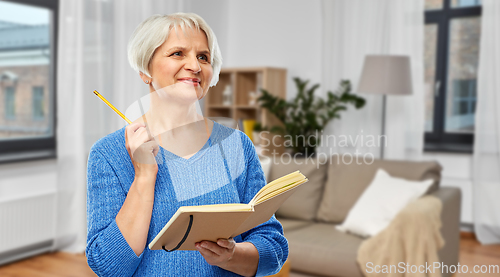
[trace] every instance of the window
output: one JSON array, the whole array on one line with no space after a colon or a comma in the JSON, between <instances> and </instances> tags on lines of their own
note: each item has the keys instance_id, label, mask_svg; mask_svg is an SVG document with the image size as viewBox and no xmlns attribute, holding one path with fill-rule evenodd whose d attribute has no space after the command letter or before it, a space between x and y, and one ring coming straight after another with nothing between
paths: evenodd
<instances>
[{"instance_id":1,"label":"window","mask_svg":"<svg viewBox=\"0 0 500 277\"><path fill-rule=\"evenodd\" d=\"M5 117L7 120L11 120L15 119L15 100L14 87L6 87L5 92Z\"/></svg>"},{"instance_id":2,"label":"window","mask_svg":"<svg viewBox=\"0 0 500 277\"><path fill-rule=\"evenodd\" d=\"M44 110L44 100L43 87L33 87L33 95L32 97L33 101L33 105L32 109L33 113L33 119L36 120L43 120L45 115Z\"/></svg>"},{"instance_id":3,"label":"window","mask_svg":"<svg viewBox=\"0 0 500 277\"><path fill-rule=\"evenodd\" d=\"M57 0L20 0L18 1L0 1L0 8L0 70L0 92L5 100L4 110L0 115L0 162L32 158L55 157L55 93L57 20Z\"/></svg>"},{"instance_id":4,"label":"window","mask_svg":"<svg viewBox=\"0 0 500 277\"><path fill-rule=\"evenodd\" d=\"M477 74L479 55L479 47L481 24L481 0L426 0L425 23L425 52L424 56L425 72L425 93L426 97L425 104L426 108L425 127L425 149L429 151L443 151L466 152L472 151L472 145L474 134L474 121L476 100Z\"/></svg>"}]
</instances>

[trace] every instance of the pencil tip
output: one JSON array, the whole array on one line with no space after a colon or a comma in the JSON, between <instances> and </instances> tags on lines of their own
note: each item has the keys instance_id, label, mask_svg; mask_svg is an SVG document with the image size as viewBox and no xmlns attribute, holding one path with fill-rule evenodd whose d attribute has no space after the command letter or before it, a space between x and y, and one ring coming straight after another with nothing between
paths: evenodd
<instances>
[{"instance_id":1,"label":"pencil tip","mask_svg":"<svg viewBox=\"0 0 500 277\"><path fill-rule=\"evenodd\" d=\"M92 92L96 95L98 95L98 92L95 90Z\"/></svg>"}]
</instances>

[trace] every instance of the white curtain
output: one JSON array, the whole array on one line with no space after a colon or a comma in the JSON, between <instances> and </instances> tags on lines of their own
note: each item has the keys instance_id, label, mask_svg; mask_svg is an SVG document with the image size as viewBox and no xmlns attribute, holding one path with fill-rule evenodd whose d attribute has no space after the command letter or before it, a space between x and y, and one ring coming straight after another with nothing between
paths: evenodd
<instances>
[{"instance_id":1,"label":"white curtain","mask_svg":"<svg viewBox=\"0 0 500 277\"><path fill-rule=\"evenodd\" d=\"M92 93L97 90L118 109L124 112L127 107L143 95L149 92L147 86L142 83L138 75L129 67L126 51L128 39L137 25L146 18L157 13L165 14L183 11L183 2L179 0L175 1L159 1L147 0L143 1L127 0L104 1L88 0L60 0L57 78L57 135L58 181L57 222L55 228L57 236L53 248L58 250L75 251L84 251L86 242L86 166L89 150L92 144L102 137L124 126L125 122Z\"/></svg>"},{"instance_id":2,"label":"white curtain","mask_svg":"<svg viewBox=\"0 0 500 277\"><path fill-rule=\"evenodd\" d=\"M332 91L336 90L341 79L350 79L355 92L360 77L365 56L371 54L409 55L411 62L413 89L413 96L387 96L386 132L387 142L384 152L384 159L420 159L423 151L424 127L424 56L424 0L405 1L395 0L337 0L333 1L323 0L323 10L322 87ZM378 137L381 133L382 103L382 96L365 95L359 94L367 100L367 104L360 110L350 109L341 115L341 119L329 124L324 132L330 137L323 140L319 152L336 153L372 153L374 157L379 157L380 151ZM344 135L348 138L348 147L345 143Z\"/></svg>"},{"instance_id":3,"label":"white curtain","mask_svg":"<svg viewBox=\"0 0 500 277\"><path fill-rule=\"evenodd\" d=\"M474 229L479 241L484 244L500 243L500 204L498 200L500 196L500 83L500 1L494 0L483 0L482 7L482 13L479 66L478 73L477 101L475 123L473 178L473 186L474 196L473 200L474 222Z\"/></svg>"}]
</instances>

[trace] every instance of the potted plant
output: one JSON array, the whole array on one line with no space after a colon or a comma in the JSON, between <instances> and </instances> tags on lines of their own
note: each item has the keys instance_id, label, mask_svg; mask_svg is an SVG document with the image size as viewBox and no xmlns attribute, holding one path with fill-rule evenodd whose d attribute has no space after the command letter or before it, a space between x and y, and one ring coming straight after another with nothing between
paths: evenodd
<instances>
[{"instance_id":1,"label":"potted plant","mask_svg":"<svg viewBox=\"0 0 500 277\"><path fill-rule=\"evenodd\" d=\"M262 108L266 109L278 119L282 122L282 126L270 126L270 132L284 136L285 140L285 147L290 148L294 154L298 153L305 156L314 155L316 148L320 143L321 138L320 136L321 132L329 122L335 118L340 119L340 112L346 110L348 105L352 105L357 109L362 108L365 104L365 99L356 95L351 93L351 84L349 80L341 80L339 89L334 93L328 90L326 99L316 98L314 94L315 90L320 86L317 83L310 88L306 88L309 81L298 78L294 78L298 93L294 99L287 101L271 94L266 89L261 89L262 93L258 100Z\"/></svg>"},{"instance_id":2,"label":"potted plant","mask_svg":"<svg viewBox=\"0 0 500 277\"><path fill-rule=\"evenodd\" d=\"M255 145L259 145L260 143L261 135L260 137L261 133L262 132L267 130L267 128L264 128L260 122L256 122L253 129L253 141Z\"/></svg>"}]
</instances>

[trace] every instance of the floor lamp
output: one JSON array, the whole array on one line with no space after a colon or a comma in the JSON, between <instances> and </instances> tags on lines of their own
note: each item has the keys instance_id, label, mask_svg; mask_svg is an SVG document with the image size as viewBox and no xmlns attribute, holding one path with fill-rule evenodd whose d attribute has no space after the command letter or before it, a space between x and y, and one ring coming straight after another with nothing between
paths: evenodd
<instances>
[{"instance_id":1,"label":"floor lamp","mask_svg":"<svg viewBox=\"0 0 500 277\"><path fill-rule=\"evenodd\" d=\"M412 94L412 87L410 63L409 56L393 55L367 55L364 60L364 64L358 88L358 93L371 94L376 94L383 95L382 117L381 130L382 138L384 138L385 132L386 108L386 95L408 95ZM381 146L380 160L384 158L385 139Z\"/></svg>"}]
</instances>

